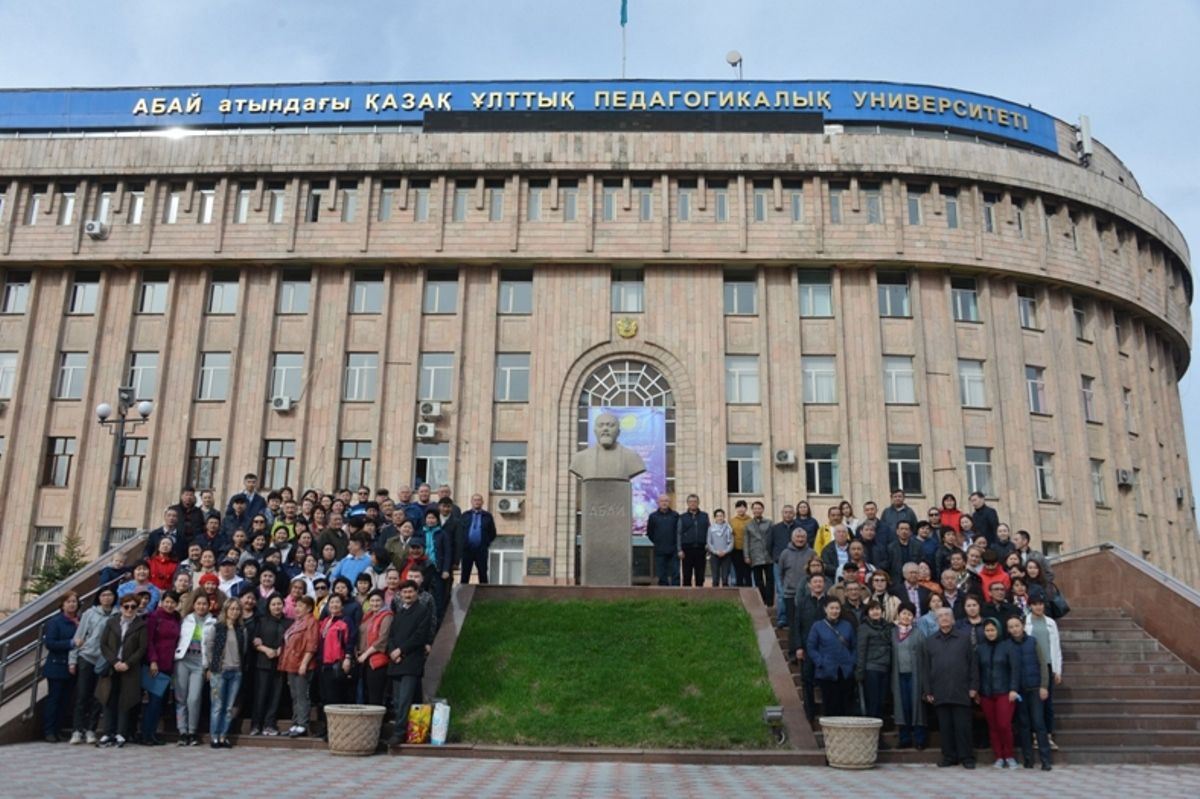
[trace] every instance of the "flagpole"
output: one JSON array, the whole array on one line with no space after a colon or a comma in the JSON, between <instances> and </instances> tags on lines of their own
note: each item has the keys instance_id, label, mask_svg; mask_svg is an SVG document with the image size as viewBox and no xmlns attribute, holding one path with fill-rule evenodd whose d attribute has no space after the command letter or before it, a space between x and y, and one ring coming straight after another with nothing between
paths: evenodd
<instances>
[{"instance_id":1,"label":"flagpole","mask_svg":"<svg viewBox=\"0 0 1200 799\"><path fill-rule=\"evenodd\" d=\"M621 28L622 36L622 45L621 68L621 78L625 80L626 74L626 28L623 24Z\"/></svg>"}]
</instances>

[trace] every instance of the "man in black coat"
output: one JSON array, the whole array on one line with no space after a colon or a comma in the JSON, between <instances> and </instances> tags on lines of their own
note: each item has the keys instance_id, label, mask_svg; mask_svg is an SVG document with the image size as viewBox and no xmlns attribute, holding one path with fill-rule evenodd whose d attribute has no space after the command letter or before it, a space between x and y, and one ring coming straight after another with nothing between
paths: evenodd
<instances>
[{"instance_id":1,"label":"man in black coat","mask_svg":"<svg viewBox=\"0 0 1200 799\"><path fill-rule=\"evenodd\" d=\"M925 700L935 705L941 738L942 757L939 768L961 764L966 769L975 769L975 761L972 737L972 703L978 694L979 683L978 662L976 649L968 633L956 628L953 613L948 607L937 610L938 632L926 640L920 657L921 683L925 688Z\"/></svg>"},{"instance_id":2,"label":"man in black coat","mask_svg":"<svg viewBox=\"0 0 1200 799\"><path fill-rule=\"evenodd\" d=\"M805 649L810 631L814 624L825 618L824 608L822 602L825 597L826 577L819 573L808 576L807 592L798 587L794 602L794 610L791 617L789 633L789 655L794 656L801 666L803 697L806 716L811 723L816 717L815 694L815 673L811 659L806 656Z\"/></svg>"},{"instance_id":3,"label":"man in black coat","mask_svg":"<svg viewBox=\"0 0 1200 799\"><path fill-rule=\"evenodd\" d=\"M890 593L899 598L902 602L906 601L911 602L918 610L921 615L929 611L929 598L931 591L918 583L919 568L916 563L911 561L904 564L902 571L902 581L894 581Z\"/></svg>"},{"instance_id":4,"label":"man in black coat","mask_svg":"<svg viewBox=\"0 0 1200 799\"><path fill-rule=\"evenodd\" d=\"M657 509L648 515L646 527L646 535L653 545L657 581L660 586L680 586L680 565L678 559L677 530L679 514L670 507L670 495L664 494L657 497Z\"/></svg>"},{"instance_id":5,"label":"man in black coat","mask_svg":"<svg viewBox=\"0 0 1200 799\"><path fill-rule=\"evenodd\" d=\"M477 493L471 496L471 507L462 514L457 526L457 533L462 539L460 584L465 585L469 583L473 565L478 569L480 584L489 584L488 571L489 548L495 539L497 532L492 514L483 508L483 496Z\"/></svg>"},{"instance_id":6,"label":"man in black coat","mask_svg":"<svg viewBox=\"0 0 1200 799\"><path fill-rule=\"evenodd\" d=\"M172 542L172 556L176 561L180 562L186 559L188 542L184 538L178 524L178 514L173 507L167 509L164 513L164 521L162 526L152 531L149 535L143 551L143 559L148 559L157 553L159 544L162 538L169 538Z\"/></svg>"},{"instance_id":7,"label":"man in black coat","mask_svg":"<svg viewBox=\"0 0 1200 799\"><path fill-rule=\"evenodd\" d=\"M388 744L394 746L403 742L410 707L418 695L427 657L426 647L430 642L432 611L429 605L418 601L418 591L416 583L406 579L400 586L400 601L395 610L388 634L387 645L389 661L388 676L392 681L395 715L395 727Z\"/></svg>"},{"instance_id":8,"label":"man in black coat","mask_svg":"<svg viewBox=\"0 0 1200 799\"><path fill-rule=\"evenodd\" d=\"M710 523L707 513L699 509L699 497L695 494L689 494L686 501L687 505L686 511L680 515L677 526L678 556L682 563L682 585L700 587L704 586L705 570L705 560L708 530Z\"/></svg>"},{"instance_id":9,"label":"man in black coat","mask_svg":"<svg viewBox=\"0 0 1200 799\"><path fill-rule=\"evenodd\" d=\"M179 503L171 507L178 515L178 524L185 540L188 544L201 535L205 528L205 514L198 505L194 487L187 486L182 489Z\"/></svg>"},{"instance_id":10,"label":"man in black coat","mask_svg":"<svg viewBox=\"0 0 1200 799\"><path fill-rule=\"evenodd\" d=\"M973 524L974 536L983 535L987 539L989 546L998 542L997 531L999 524L998 514L993 507L987 505L983 494L977 491L972 493L969 498L972 509L971 515Z\"/></svg>"}]
</instances>

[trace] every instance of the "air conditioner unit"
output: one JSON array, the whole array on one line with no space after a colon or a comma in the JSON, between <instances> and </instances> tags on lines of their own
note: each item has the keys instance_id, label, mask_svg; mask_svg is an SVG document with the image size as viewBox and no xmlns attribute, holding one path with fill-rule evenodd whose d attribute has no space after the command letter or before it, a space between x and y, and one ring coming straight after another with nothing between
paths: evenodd
<instances>
[{"instance_id":1,"label":"air conditioner unit","mask_svg":"<svg viewBox=\"0 0 1200 799\"><path fill-rule=\"evenodd\" d=\"M443 416L442 403L435 401L423 401L419 403L418 413L425 420L435 419L439 419Z\"/></svg>"},{"instance_id":2,"label":"air conditioner unit","mask_svg":"<svg viewBox=\"0 0 1200 799\"><path fill-rule=\"evenodd\" d=\"M90 220L86 220L84 224L84 233L94 240L101 240L107 237L109 230L108 226L99 220L94 219Z\"/></svg>"},{"instance_id":3,"label":"air conditioner unit","mask_svg":"<svg viewBox=\"0 0 1200 799\"><path fill-rule=\"evenodd\" d=\"M271 402L271 406L273 410L279 413L286 413L291 411L295 404L292 398L285 396L277 396L272 398Z\"/></svg>"},{"instance_id":4,"label":"air conditioner unit","mask_svg":"<svg viewBox=\"0 0 1200 799\"><path fill-rule=\"evenodd\" d=\"M776 466L788 466L795 465L797 461L796 451L788 449L781 449L775 451L773 460Z\"/></svg>"},{"instance_id":5,"label":"air conditioner unit","mask_svg":"<svg viewBox=\"0 0 1200 799\"><path fill-rule=\"evenodd\" d=\"M430 440L436 437L436 425L429 422L421 422L416 425L415 437L419 440Z\"/></svg>"},{"instance_id":6,"label":"air conditioner unit","mask_svg":"<svg viewBox=\"0 0 1200 799\"><path fill-rule=\"evenodd\" d=\"M524 501L523 497L503 497L497 500L497 509L500 514L515 514L521 512Z\"/></svg>"},{"instance_id":7,"label":"air conditioner unit","mask_svg":"<svg viewBox=\"0 0 1200 799\"><path fill-rule=\"evenodd\" d=\"M1118 469L1116 474L1118 487L1133 487L1134 483L1134 480L1132 471L1127 469Z\"/></svg>"}]
</instances>

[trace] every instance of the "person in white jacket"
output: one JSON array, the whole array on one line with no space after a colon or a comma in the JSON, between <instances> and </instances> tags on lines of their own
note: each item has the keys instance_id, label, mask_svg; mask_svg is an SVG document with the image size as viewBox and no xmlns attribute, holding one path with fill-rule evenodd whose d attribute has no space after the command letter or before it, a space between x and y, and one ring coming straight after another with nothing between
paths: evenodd
<instances>
[{"instance_id":1,"label":"person in white jacket","mask_svg":"<svg viewBox=\"0 0 1200 799\"><path fill-rule=\"evenodd\" d=\"M215 617L211 612L208 596L201 592L193 601L191 611L182 619L179 639L175 653L174 678L174 689L176 700L176 722L179 735L178 746L197 746L199 742L197 731L201 715L201 701L204 684L206 643L215 624Z\"/></svg>"},{"instance_id":2,"label":"person in white jacket","mask_svg":"<svg viewBox=\"0 0 1200 799\"><path fill-rule=\"evenodd\" d=\"M1056 622L1045 614L1046 604L1045 595L1039 592L1031 592L1028 602L1029 611L1025 626L1026 633L1035 639L1044 658L1043 667L1048 665L1052 675L1048 698L1043 704L1045 716L1045 724L1051 750L1059 749L1053 738L1054 726L1053 699L1054 687L1061 684L1063 662L1060 637Z\"/></svg>"},{"instance_id":3,"label":"person in white jacket","mask_svg":"<svg viewBox=\"0 0 1200 799\"><path fill-rule=\"evenodd\" d=\"M731 553L734 541L732 528L726 521L726 516L724 510L719 508L713 511L713 520L708 529L706 548L710 558L712 573L712 587L728 587L731 564Z\"/></svg>"}]
</instances>

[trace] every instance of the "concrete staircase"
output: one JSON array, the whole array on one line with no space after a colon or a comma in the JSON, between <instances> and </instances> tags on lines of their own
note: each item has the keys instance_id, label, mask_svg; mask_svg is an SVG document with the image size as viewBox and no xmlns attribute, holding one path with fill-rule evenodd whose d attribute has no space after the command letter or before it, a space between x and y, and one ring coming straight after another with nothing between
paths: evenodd
<instances>
[{"instance_id":1,"label":"concrete staircase","mask_svg":"<svg viewBox=\"0 0 1200 799\"><path fill-rule=\"evenodd\" d=\"M1063 653L1064 682L1054 689L1055 739L1060 748L1055 754L1056 764L1121 763L1192 764L1200 762L1200 674L1137 625L1124 611L1116 608L1076 607L1059 624ZM925 751L888 749L880 752L880 763L926 763L940 760L938 732L931 730L929 747ZM885 721L884 740L894 747L898 738L890 719ZM991 749L982 748L976 751L979 764L991 764ZM797 691L802 685L798 666L791 667ZM786 630L779 632L781 648L786 648Z\"/></svg>"}]
</instances>

